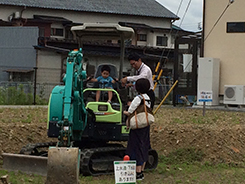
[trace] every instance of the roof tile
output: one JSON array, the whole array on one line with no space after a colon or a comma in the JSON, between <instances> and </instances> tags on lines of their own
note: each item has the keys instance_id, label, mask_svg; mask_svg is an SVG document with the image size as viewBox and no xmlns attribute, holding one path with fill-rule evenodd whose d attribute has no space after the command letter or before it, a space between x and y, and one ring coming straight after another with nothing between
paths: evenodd
<instances>
[{"instance_id":1,"label":"roof tile","mask_svg":"<svg viewBox=\"0 0 245 184\"><path fill-rule=\"evenodd\" d=\"M21 6L41 8L54 9L69 10L80 11L91 12L110 13L114 14L133 15L142 16L155 17L175 19L180 19L176 15L154 0L0 0L0 4L4 5Z\"/></svg>"}]
</instances>

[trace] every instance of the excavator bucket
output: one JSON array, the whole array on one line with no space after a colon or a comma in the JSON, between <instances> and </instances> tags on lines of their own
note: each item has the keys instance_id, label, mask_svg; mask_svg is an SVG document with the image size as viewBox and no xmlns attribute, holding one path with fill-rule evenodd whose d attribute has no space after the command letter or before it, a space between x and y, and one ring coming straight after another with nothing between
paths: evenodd
<instances>
[{"instance_id":1,"label":"excavator bucket","mask_svg":"<svg viewBox=\"0 0 245 184\"><path fill-rule=\"evenodd\" d=\"M79 182L79 176L80 156L80 152L79 148L75 148L57 147L50 147L48 153L47 177L46 184L78 184Z\"/></svg>"}]
</instances>

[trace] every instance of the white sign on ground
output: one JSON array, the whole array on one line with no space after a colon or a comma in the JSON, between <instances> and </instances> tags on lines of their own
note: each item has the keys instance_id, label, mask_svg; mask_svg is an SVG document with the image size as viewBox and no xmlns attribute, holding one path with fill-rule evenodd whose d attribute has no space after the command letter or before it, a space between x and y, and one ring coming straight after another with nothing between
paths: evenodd
<instances>
[{"instance_id":1,"label":"white sign on ground","mask_svg":"<svg viewBox=\"0 0 245 184\"><path fill-rule=\"evenodd\" d=\"M115 183L118 184L135 184L136 182L136 161L114 161L114 165Z\"/></svg>"},{"instance_id":2,"label":"white sign on ground","mask_svg":"<svg viewBox=\"0 0 245 184\"><path fill-rule=\"evenodd\" d=\"M212 102L212 91L208 91L200 90L198 96L199 102Z\"/></svg>"}]
</instances>

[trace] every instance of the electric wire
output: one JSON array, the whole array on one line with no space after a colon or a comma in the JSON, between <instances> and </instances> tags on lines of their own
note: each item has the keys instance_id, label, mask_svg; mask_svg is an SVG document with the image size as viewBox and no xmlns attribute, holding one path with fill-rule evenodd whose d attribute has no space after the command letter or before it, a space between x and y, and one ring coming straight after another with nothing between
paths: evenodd
<instances>
[{"instance_id":1,"label":"electric wire","mask_svg":"<svg viewBox=\"0 0 245 184\"><path fill-rule=\"evenodd\" d=\"M185 10L184 14L182 18L182 22L181 20L179 27L181 26L186 15L190 6L192 0L189 0L189 1ZM165 62L164 60L162 67L165 65L166 65L167 59L168 58L170 53L170 49L168 49L168 52L165 58ZM177 11L176 15L178 16L178 14L182 5L183 1L184 0L181 0L179 5ZM161 55L159 59L159 63L160 63L163 57L164 53L166 49L167 48L164 48ZM171 28L169 34L172 38L172 36L173 26L171 26ZM174 36L175 39L176 37L176 36L179 32L179 30L177 30ZM171 43L170 48L173 46L173 43Z\"/></svg>"},{"instance_id":2,"label":"electric wire","mask_svg":"<svg viewBox=\"0 0 245 184\"><path fill-rule=\"evenodd\" d=\"M180 9L183 3L183 0L181 0L178 7L176 14L178 16ZM160 63L162 59L165 51L167 49L165 48L164 48L159 59L159 61ZM169 32L169 35L172 35L173 27L172 25ZM166 56L167 59L168 58L170 51L170 48L169 50ZM172 42L170 46L170 47L171 48L173 44ZM165 60L164 64L166 64L166 58ZM176 35L178 33L178 29L177 31ZM174 36L176 36L175 34Z\"/></svg>"},{"instance_id":3,"label":"electric wire","mask_svg":"<svg viewBox=\"0 0 245 184\"><path fill-rule=\"evenodd\" d=\"M221 19L228 8L233 2L229 1L228 5L227 5L219 17L216 21L215 23L212 27L207 35L204 39L205 42L206 40L212 32L220 20Z\"/></svg>"},{"instance_id":4,"label":"electric wire","mask_svg":"<svg viewBox=\"0 0 245 184\"><path fill-rule=\"evenodd\" d=\"M183 0L181 0L180 5L179 3L178 9L176 13L177 16L180 10L181 5L182 7Z\"/></svg>"},{"instance_id":5,"label":"electric wire","mask_svg":"<svg viewBox=\"0 0 245 184\"><path fill-rule=\"evenodd\" d=\"M181 21L179 25L180 28L186 15L188 11L192 0L189 0L188 4L186 8ZM174 36L175 39L177 35L178 35L179 31L180 30L177 30ZM167 59L170 53L170 49L169 50L166 57ZM171 35L172 31L173 28L171 26L171 30L169 34ZM172 42L170 48L172 47L173 43ZM183 0L182 0L180 6L182 4Z\"/></svg>"}]
</instances>

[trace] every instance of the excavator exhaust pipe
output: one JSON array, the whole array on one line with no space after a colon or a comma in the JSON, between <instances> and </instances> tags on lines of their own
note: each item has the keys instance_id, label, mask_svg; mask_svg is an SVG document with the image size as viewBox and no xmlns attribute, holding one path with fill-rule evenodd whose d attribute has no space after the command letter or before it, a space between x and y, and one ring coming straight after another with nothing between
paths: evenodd
<instances>
[{"instance_id":1,"label":"excavator exhaust pipe","mask_svg":"<svg viewBox=\"0 0 245 184\"><path fill-rule=\"evenodd\" d=\"M44 184L68 184L68 183L73 184L77 184L79 183L79 179L80 159L80 152L79 148L75 148L55 147L50 147L48 153L47 177L46 183Z\"/></svg>"}]
</instances>

